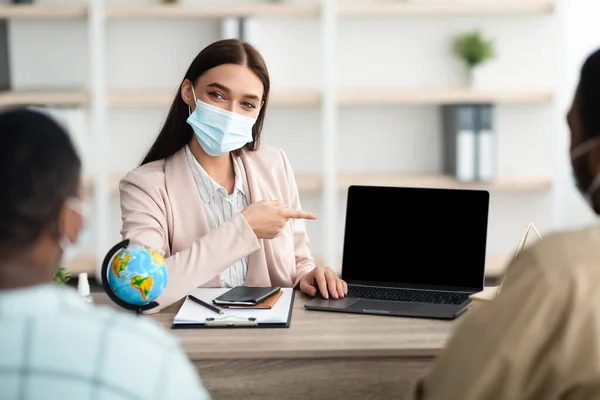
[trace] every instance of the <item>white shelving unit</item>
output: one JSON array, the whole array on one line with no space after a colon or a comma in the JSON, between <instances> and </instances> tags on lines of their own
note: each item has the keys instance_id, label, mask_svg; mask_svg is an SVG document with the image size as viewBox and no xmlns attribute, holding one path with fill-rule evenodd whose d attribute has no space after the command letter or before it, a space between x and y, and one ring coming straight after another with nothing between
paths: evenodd
<instances>
[{"instance_id":1,"label":"white shelving unit","mask_svg":"<svg viewBox=\"0 0 600 400\"><path fill-rule=\"evenodd\" d=\"M297 180L302 193L319 193L322 207L320 218L323 250L318 256L327 266L338 267L339 255L336 246L340 193L352 184L368 184L468 188L475 187L497 192L546 192L552 185L552 177L498 179L491 183L461 184L447 176L429 173L340 173L338 128L341 108L363 106L376 107L385 106L454 104L459 103L491 103L511 105L530 104L550 104L553 100L553 90L530 89L520 86L512 90L506 87L496 90L471 90L459 87L447 87L412 89L407 88L343 87L338 81L338 24L343 21L363 18L402 19L432 17L439 18L460 16L551 15L555 9L554 1L525 0L418 2L391 0L332 0L250 3L241 0L237 3L169 4L108 4L103 0L89 0L87 4L0 5L0 19L87 20L89 39L89 58L90 72L89 87L47 91L37 88L31 90L0 93L0 106L16 104L62 105L88 108L93 147L96 158L93 169L86 182L86 190L94 199L97 256L93 261L88 258L76 261L73 268L90 270L90 262L98 266L109 246L109 229L110 199L114 198L121 175L112 173L107 169L106 160L111 145L107 130L109 109L154 108L167 110L176 90L154 89L109 90L107 83L107 60L106 53L108 24L112 21L135 20L167 20L218 19L256 17L272 19L314 18L319 21L323 86L318 89L290 89L273 91L270 104L275 107L311 107L319 109L321 114L321 173L298 173ZM498 273L506 255L491 255L490 269Z\"/></svg>"}]
</instances>

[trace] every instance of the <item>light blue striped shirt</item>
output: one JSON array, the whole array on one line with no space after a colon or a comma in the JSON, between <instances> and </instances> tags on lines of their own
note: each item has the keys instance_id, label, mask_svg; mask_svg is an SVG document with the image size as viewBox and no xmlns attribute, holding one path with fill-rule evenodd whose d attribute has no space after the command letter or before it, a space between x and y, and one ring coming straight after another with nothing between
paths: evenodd
<instances>
[{"instance_id":1,"label":"light blue striped shirt","mask_svg":"<svg viewBox=\"0 0 600 400\"><path fill-rule=\"evenodd\" d=\"M235 160L233 160L235 175L235 181L233 193L229 194L225 189L213 180L195 158L187 145L186 152L189 164L202 200L205 206L205 210L210 222L211 228L216 228L248 206L247 201L243 186L240 169ZM223 287L243 286L246 278L248 260L247 256L236 262L226 270L220 274L220 277Z\"/></svg>"},{"instance_id":2,"label":"light blue striped shirt","mask_svg":"<svg viewBox=\"0 0 600 400\"><path fill-rule=\"evenodd\" d=\"M7 400L136 400L193 399L206 400L210 397L204 388L193 365L182 351L175 339L166 333L161 326L145 316L138 317L106 307L98 307L84 303L75 290L53 284L47 284L19 290L0 291L0 400Z\"/></svg>"}]
</instances>

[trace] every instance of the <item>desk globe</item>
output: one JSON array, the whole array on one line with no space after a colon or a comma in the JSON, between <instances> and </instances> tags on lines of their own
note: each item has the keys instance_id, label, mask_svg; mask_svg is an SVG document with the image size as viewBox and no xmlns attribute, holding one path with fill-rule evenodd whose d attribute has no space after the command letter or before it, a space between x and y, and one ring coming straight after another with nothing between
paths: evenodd
<instances>
[{"instance_id":1,"label":"desk globe","mask_svg":"<svg viewBox=\"0 0 600 400\"><path fill-rule=\"evenodd\" d=\"M167 270L164 257L159 251L146 246L135 244L130 244L129 240L124 240L110 249L104 259L102 266L102 284L105 291L112 301L123 308L141 313L159 305L154 301L163 292L167 284Z\"/></svg>"}]
</instances>

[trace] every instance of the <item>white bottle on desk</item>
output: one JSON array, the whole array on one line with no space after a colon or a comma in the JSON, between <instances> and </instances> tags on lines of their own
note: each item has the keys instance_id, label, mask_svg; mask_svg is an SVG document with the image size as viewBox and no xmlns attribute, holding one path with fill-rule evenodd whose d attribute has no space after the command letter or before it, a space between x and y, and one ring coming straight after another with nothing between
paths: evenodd
<instances>
[{"instance_id":1,"label":"white bottle on desk","mask_svg":"<svg viewBox=\"0 0 600 400\"><path fill-rule=\"evenodd\" d=\"M79 294L86 303L92 304L93 300L91 295L89 282L87 273L80 273L78 276L78 284L77 289Z\"/></svg>"}]
</instances>

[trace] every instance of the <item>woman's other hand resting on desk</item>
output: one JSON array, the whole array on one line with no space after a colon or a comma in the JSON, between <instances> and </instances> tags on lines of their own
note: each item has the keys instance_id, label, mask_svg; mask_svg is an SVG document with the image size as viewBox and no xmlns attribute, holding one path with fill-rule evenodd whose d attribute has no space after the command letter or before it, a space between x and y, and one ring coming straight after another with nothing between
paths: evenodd
<instances>
[{"instance_id":1,"label":"woman's other hand resting on desk","mask_svg":"<svg viewBox=\"0 0 600 400\"><path fill-rule=\"evenodd\" d=\"M340 279L335 272L328 267L323 267L317 266L303 277L299 283L299 287L301 291L311 296L316 296L318 290L323 298L328 299L330 294L332 299L339 299L344 298L348 291L348 288L346 282Z\"/></svg>"},{"instance_id":2,"label":"woman's other hand resting on desk","mask_svg":"<svg viewBox=\"0 0 600 400\"><path fill-rule=\"evenodd\" d=\"M278 237L289 219L316 219L316 215L308 212L289 208L278 201L269 201L265 200L250 205L241 212L245 219L259 239L272 239Z\"/></svg>"}]
</instances>

